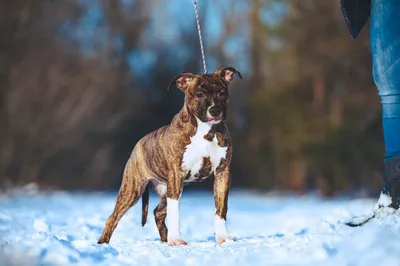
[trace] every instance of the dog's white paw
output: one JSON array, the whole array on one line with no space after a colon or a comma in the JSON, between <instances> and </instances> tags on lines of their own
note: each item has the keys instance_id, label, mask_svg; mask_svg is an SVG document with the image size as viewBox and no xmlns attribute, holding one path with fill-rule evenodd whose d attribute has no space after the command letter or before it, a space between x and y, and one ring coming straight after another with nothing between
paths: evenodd
<instances>
[{"instance_id":1,"label":"dog's white paw","mask_svg":"<svg viewBox=\"0 0 400 266\"><path fill-rule=\"evenodd\" d=\"M215 239L217 243L218 244L222 244L228 242L232 242L235 240L229 235L215 235Z\"/></svg>"},{"instance_id":2,"label":"dog's white paw","mask_svg":"<svg viewBox=\"0 0 400 266\"><path fill-rule=\"evenodd\" d=\"M215 215L214 220L215 229L214 233L216 241L218 244L222 244L222 243L234 241L232 237L231 237L226 225L226 221L227 220L223 219L217 215Z\"/></svg>"},{"instance_id":3,"label":"dog's white paw","mask_svg":"<svg viewBox=\"0 0 400 266\"><path fill-rule=\"evenodd\" d=\"M177 246L185 245L189 244L185 241L181 239L175 239L168 242L169 247L170 246Z\"/></svg>"}]
</instances>

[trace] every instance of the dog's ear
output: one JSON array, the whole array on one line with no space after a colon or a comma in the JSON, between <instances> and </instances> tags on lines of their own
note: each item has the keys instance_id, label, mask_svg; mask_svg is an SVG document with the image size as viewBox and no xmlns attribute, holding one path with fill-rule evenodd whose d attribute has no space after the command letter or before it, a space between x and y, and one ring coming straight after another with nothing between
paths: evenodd
<instances>
[{"instance_id":1,"label":"dog's ear","mask_svg":"<svg viewBox=\"0 0 400 266\"><path fill-rule=\"evenodd\" d=\"M194 78L194 74L187 72L183 72L183 73L174 77L170 83L167 89L168 90L170 90L171 86L175 84L180 90L185 91L190 83Z\"/></svg>"},{"instance_id":2,"label":"dog's ear","mask_svg":"<svg viewBox=\"0 0 400 266\"><path fill-rule=\"evenodd\" d=\"M214 73L214 74L219 76L226 80L229 84L233 80L233 76L234 74L238 75L242 80L242 77L239 71L232 67L228 67L220 66Z\"/></svg>"}]
</instances>

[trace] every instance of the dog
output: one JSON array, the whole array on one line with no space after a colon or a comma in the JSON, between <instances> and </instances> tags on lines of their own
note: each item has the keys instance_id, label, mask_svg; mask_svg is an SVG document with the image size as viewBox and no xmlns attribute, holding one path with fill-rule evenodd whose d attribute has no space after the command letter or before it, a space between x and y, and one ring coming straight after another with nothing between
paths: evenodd
<instances>
[{"instance_id":1,"label":"dog","mask_svg":"<svg viewBox=\"0 0 400 266\"><path fill-rule=\"evenodd\" d=\"M232 155L232 143L228 129L225 123L229 98L228 87L232 81L235 74L242 79L241 73L234 68L221 66L214 73L204 74L196 74L184 72L174 77L168 86L168 90L174 85L185 93L183 108L174 116L170 124L162 127L146 135L137 142L125 166L122 181L113 211L107 221L97 244L108 243L118 223L124 214L142 197L142 227L146 224L148 212L149 191L151 185L160 198L160 202L153 211L157 228L162 242L167 242L171 246L188 245L180 236L180 200L184 186L192 182L200 182L214 174L214 199L215 203L214 226L215 241L219 244L233 240L226 226L226 219L228 207L228 196L231 182L230 167ZM164 222L168 214L168 229Z\"/></svg>"}]
</instances>

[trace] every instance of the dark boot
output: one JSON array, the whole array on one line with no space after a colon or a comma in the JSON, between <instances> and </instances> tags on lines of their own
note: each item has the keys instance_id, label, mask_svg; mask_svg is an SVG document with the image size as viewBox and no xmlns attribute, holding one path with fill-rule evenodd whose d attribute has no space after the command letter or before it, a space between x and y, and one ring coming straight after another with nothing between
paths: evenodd
<instances>
[{"instance_id":1,"label":"dark boot","mask_svg":"<svg viewBox=\"0 0 400 266\"><path fill-rule=\"evenodd\" d=\"M400 155L398 155L384 160L384 171L383 175L384 183L382 192L390 197L392 202L389 206L395 209L399 209L400 203Z\"/></svg>"},{"instance_id":2,"label":"dark boot","mask_svg":"<svg viewBox=\"0 0 400 266\"><path fill-rule=\"evenodd\" d=\"M383 184L383 188L379 199L375 206L375 210L371 215L362 217L357 217L346 223L345 224L352 227L356 227L361 226L365 224L371 220L375 218L382 218L395 213L399 209L400 203L400 155L398 155L384 160Z\"/></svg>"}]
</instances>

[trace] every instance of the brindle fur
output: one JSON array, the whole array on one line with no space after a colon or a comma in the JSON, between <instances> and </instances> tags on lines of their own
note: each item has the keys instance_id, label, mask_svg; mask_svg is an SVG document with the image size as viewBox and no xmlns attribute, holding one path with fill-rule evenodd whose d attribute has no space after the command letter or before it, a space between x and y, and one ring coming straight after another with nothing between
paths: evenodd
<instances>
[{"instance_id":1,"label":"brindle fur","mask_svg":"<svg viewBox=\"0 0 400 266\"><path fill-rule=\"evenodd\" d=\"M193 176L196 178L202 178L210 176L210 175L212 171L212 164L210 158L211 157L204 157L203 160L202 166L198 173L197 173ZM202 180L204 179L199 179Z\"/></svg>"},{"instance_id":2,"label":"brindle fur","mask_svg":"<svg viewBox=\"0 0 400 266\"><path fill-rule=\"evenodd\" d=\"M185 178L188 174L182 168L182 161L186 146L190 144L190 138L196 134L197 122L195 116L203 122L207 122L207 107L211 105L210 98L223 110L223 120L218 124L214 125L204 138L211 141L216 135L218 142L218 146L227 147L227 155L221 161L215 171L214 191L216 212L221 218L226 219L227 205L230 183L230 164L232 155L232 144L228 129L224 121L226 117L226 108L229 101L228 87L234 73L242 77L238 71L230 67L221 67L212 74L197 75L190 73L183 73L175 77L172 82L185 93L185 102L179 113L174 116L170 124L162 127L143 137L135 146L130 157L127 162L124 171L122 181L114 209L106 224L97 244L108 243L118 223L124 214L142 197L142 226L146 223L148 210L149 186L152 185L161 199L154 211L155 220L162 243L167 241L167 228L165 222L167 206L167 198L178 199L182 192ZM203 161L202 167L198 173L193 173L198 178L208 177L212 172L210 159L206 157ZM196 94L201 91L205 95L202 99L196 98Z\"/></svg>"}]
</instances>

